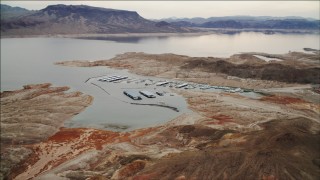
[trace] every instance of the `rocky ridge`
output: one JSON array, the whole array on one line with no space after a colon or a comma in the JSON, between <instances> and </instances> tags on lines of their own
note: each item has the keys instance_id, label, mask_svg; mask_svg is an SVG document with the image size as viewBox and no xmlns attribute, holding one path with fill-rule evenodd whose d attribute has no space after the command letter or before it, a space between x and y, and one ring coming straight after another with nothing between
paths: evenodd
<instances>
[{"instance_id":1,"label":"rocky ridge","mask_svg":"<svg viewBox=\"0 0 320 180\"><path fill-rule=\"evenodd\" d=\"M64 5L61 4L57 5L51 5L34 13L12 19L5 19L1 20L1 36L18 35L32 35L77 34L103 34L126 33L152 33L191 32L187 28L183 28L172 25L168 23L154 22L141 17L137 12L104 8L94 7L83 5Z\"/></svg>"}]
</instances>

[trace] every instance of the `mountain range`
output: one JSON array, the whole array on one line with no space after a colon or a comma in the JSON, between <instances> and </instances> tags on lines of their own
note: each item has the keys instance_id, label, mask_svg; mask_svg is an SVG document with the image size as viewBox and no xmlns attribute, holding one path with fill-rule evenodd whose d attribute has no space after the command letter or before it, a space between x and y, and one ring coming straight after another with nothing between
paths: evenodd
<instances>
[{"instance_id":1,"label":"mountain range","mask_svg":"<svg viewBox=\"0 0 320 180\"><path fill-rule=\"evenodd\" d=\"M18 16L11 15L11 18L1 18L1 35L34 35L57 34L72 34L105 33L149 33L153 32L155 33L162 32L166 33L175 32L191 32L188 28L179 27L162 21L158 22L148 20L140 16L137 12L102 8L83 5L64 5L61 4L57 5L51 5L41 10L32 12L28 11L25 11L25 15L21 15L21 12ZM4 6L11 14L15 14L14 9ZM1 7L1 15L2 11L3 4Z\"/></svg>"},{"instance_id":2,"label":"mountain range","mask_svg":"<svg viewBox=\"0 0 320 180\"><path fill-rule=\"evenodd\" d=\"M60 4L47 6L46 8L36 11L31 11L23 8L10 6L1 4L1 36L12 35L39 35L62 34L97 34L120 33L176 33L197 32L212 28L233 29L263 29L308 30L320 30L320 21L315 19L296 17L277 17L263 16L259 17L247 16L233 16L221 17L199 18L173 18L157 20L149 20L142 17L136 12L132 11L111 9L81 5L64 5Z\"/></svg>"},{"instance_id":3,"label":"mountain range","mask_svg":"<svg viewBox=\"0 0 320 180\"><path fill-rule=\"evenodd\" d=\"M291 30L296 29L319 30L320 26L320 21L315 19L298 17L294 16L282 17L258 16L260 17L248 16L227 16L223 17L219 17L201 18L200 17L194 18L175 18L161 19L162 21L166 21L174 25L181 27L190 27L213 28L225 28L242 29L246 28L259 29L287 29Z\"/></svg>"},{"instance_id":4,"label":"mountain range","mask_svg":"<svg viewBox=\"0 0 320 180\"><path fill-rule=\"evenodd\" d=\"M30 14L34 13L36 11L31 11L24 8L18 7L12 7L7 5L1 4L1 20L5 20L9 19L16 18Z\"/></svg>"},{"instance_id":5,"label":"mountain range","mask_svg":"<svg viewBox=\"0 0 320 180\"><path fill-rule=\"evenodd\" d=\"M246 21L259 20L261 21L266 20L280 20L293 19L308 20L312 21L317 19L311 18L307 18L296 16L277 17L273 16L246 16L240 15L238 16L228 16L214 17L204 18L200 17L188 18L176 18L178 17L165 18L161 19L161 21L174 22L181 21L185 21L197 24L200 24L211 21L234 20L248 20Z\"/></svg>"}]
</instances>

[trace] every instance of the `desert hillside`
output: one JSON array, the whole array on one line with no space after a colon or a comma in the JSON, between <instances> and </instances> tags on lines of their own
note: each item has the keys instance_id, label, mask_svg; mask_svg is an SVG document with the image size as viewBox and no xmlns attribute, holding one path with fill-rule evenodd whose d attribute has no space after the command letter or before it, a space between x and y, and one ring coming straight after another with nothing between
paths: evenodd
<instances>
[{"instance_id":1,"label":"desert hillside","mask_svg":"<svg viewBox=\"0 0 320 180\"><path fill-rule=\"evenodd\" d=\"M22 13L14 18L5 18L1 19L1 36L12 35L38 35L61 34L97 34L130 33L162 33L160 32L168 33L190 32L189 28L178 27L165 22L155 22L141 17L137 12L121 10L101 8L82 5L52 5L40 10L23 14ZM8 9L5 14L17 14L13 12L10 13Z\"/></svg>"}]
</instances>

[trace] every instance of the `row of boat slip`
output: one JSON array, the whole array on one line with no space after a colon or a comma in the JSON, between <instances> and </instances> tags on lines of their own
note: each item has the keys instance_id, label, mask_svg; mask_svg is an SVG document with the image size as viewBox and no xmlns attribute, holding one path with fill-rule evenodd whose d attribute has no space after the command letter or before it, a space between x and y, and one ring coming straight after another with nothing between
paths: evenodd
<instances>
[{"instance_id":1,"label":"row of boat slip","mask_svg":"<svg viewBox=\"0 0 320 180\"><path fill-rule=\"evenodd\" d=\"M156 83L156 86L164 86L170 84L169 88L170 87L173 87L172 83L173 83L175 82L163 81L165 82L160 82ZM179 84L174 87L178 88L182 88L185 87L189 85L188 83L182 83L184 84Z\"/></svg>"},{"instance_id":2,"label":"row of boat slip","mask_svg":"<svg viewBox=\"0 0 320 180\"><path fill-rule=\"evenodd\" d=\"M179 82L171 81L162 81L158 82L150 79L142 79L128 78L127 76L123 76L113 75L112 76L108 76L102 77L98 79L99 81L108 82L119 82L122 80L127 79L128 84L129 83L131 82L140 83L145 83L146 86L149 85L163 86L166 87L166 86L180 88L189 89L193 89L198 88L202 90L213 89L218 89L222 90L226 92L236 93L237 92L241 92L246 91L240 88L227 87L223 86L212 86L204 84L188 83Z\"/></svg>"},{"instance_id":3,"label":"row of boat slip","mask_svg":"<svg viewBox=\"0 0 320 180\"><path fill-rule=\"evenodd\" d=\"M169 87L183 88L186 89L194 89L198 87L199 88L202 90L211 89L220 89L226 92L230 92L234 93L236 92L240 92L244 91L240 88L236 88L221 86L213 86L201 84L196 84L182 83L182 84L175 82L163 81L165 82L160 82L156 83L156 86L165 86L169 85Z\"/></svg>"},{"instance_id":4,"label":"row of boat slip","mask_svg":"<svg viewBox=\"0 0 320 180\"><path fill-rule=\"evenodd\" d=\"M108 76L100 78L97 80L104 82L112 82L121 80L129 78L126 76L120 76L114 75L112 76Z\"/></svg>"},{"instance_id":5,"label":"row of boat slip","mask_svg":"<svg viewBox=\"0 0 320 180\"><path fill-rule=\"evenodd\" d=\"M230 92L232 93L239 92L243 92L244 90L240 88L236 88L221 86L217 86L203 85L199 85L199 86L201 90L212 89L220 89L226 92Z\"/></svg>"},{"instance_id":6,"label":"row of boat slip","mask_svg":"<svg viewBox=\"0 0 320 180\"><path fill-rule=\"evenodd\" d=\"M166 86L178 88L191 89L193 89L198 88L202 90L211 89L220 89L226 91L235 92L239 92L244 91L240 88L229 87L223 86L214 86L203 84L192 83L188 83L174 82L165 81L163 82L159 82L155 84L158 86Z\"/></svg>"},{"instance_id":7,"label":"row of boat slip","mask_svg":"<svg viewBox=\"0 0 320 180\"><path fill-rule=\"evenodd\" d=\"M140 93L142 95L148 98L156 98L156 95L152 92L144 90L140 91L139 92L139 93L135 90L125 90L123 93L129 97L134 100L140 100L143 98L138 94ZM164 95L164 93L158 92L156 92L157 95L162 96Z\"/></svg>"}]
</instances>

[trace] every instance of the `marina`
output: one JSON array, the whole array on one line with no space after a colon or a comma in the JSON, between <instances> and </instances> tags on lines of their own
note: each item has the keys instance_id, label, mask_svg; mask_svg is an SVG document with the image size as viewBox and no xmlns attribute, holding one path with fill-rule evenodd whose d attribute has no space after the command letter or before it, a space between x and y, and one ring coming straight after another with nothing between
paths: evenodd
<instances>
[{"instance_id":1,"label":"marina","mask_svg":"<svg viewBox=\"0 0 320 180\"><path fill-rule=\"evenodd\" d=\"M254 92L254 90L250 89L244 89L237 87L220 86L216 86L205 84L192 83L188 82L179 81L175 81L148 79L144 79L125 76L117 75L111 75L107 76L103 76L98 78L98 81L102 82L113 83L124 83L128 84L133 83L139 85L143 85L141 88L149 86L164 87L189 90L191 89L194 90L218 90L222 92L231 93L239 93L240 95L244 95L249 92ZM164 96L164 93L156 92L152 92L144 90L142 90L138 92L144 96L148 98L155 98L156 94L160 96Z\"/></svg>"},{"instance_id":2,"label":"marina","mask_svg":"<svg viewBox=\"0 0 320 180\"><path fill-rule=\"evenodd\" d=\"M167 79L155 77L147 77L129 73L125 70L114 70L109 69L110 73L96 77L92 77L86 82L97 87L104 92L104 97L113 101L113 104L119 104L118 107L122 104L121 109L126 109L126 112L133 112L137 109L136 113L140 112L141 115L148 115L149 118L156 119L152 115L154 111L166 113L164 115L177 116L189 112L185 99L174 90L209 92L217 93L217 96L224 96L224 93L233 93L252 99L259 99L262 95L252 89L244 89L237 87L220 86L182 81L175 79ZM75 124L71 124L70 127L76 126ZM128 126L128 130L130 130L131 126ZM134 121L129 122L134 124Z\"/></svg>"}]
</instances>

